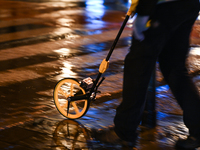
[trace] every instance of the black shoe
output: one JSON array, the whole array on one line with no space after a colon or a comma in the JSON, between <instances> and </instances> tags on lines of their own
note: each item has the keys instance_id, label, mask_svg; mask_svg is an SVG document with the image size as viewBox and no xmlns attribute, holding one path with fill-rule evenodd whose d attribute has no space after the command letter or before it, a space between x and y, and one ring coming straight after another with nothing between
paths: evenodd
<instances>
[{"instance_id":1,"label":"black shoe","mask_svg":"<svg viewBox=\"0 0 200 150\"><path fill-rule=\"evenodd\" d=\"M192 136L188 136L188 138L186 139L179 139L176 144L175 146L178 148L185 149L194 149L200 147L200 138L196 138Z\"/></svg>"},{"instance_id":2,"label":"black shoe","mask_svg":"<svg viewBox=\"0 0 200 150\"><path fill-rule=\"evenodd\" d=\"M137 150L136 146L136 142L130 142L122 140L121 139L120 143L122 146L122 150Z\"/></svg>"},{"instance_id":3,"label":"black shoe","mask_svg":"<svg viewBox=\"0 0 200 150\"><path fill-rule=\"evenodd\" d=\"M91 135L94 139L103 143L112 144L121 144L124 149L127 148L131 148L131 149L135 148L136 144L135 140L134 142L131 142L125 141L119 138L118 136L115 132L113 126L112 128L108 128L99 130L92 129L91 131Z\"/></svg>"}]
</instances>

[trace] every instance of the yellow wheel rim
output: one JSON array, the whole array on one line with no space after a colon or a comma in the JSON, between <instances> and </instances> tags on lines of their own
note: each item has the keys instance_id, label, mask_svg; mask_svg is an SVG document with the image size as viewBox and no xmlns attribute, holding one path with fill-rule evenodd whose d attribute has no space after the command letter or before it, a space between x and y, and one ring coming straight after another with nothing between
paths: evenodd
<instances>
[{"instance_id":1,"label":"yellow wheel rim","mask_svg":"<svg viewBox=\"0 0 200 150\"><path fill-rule=\"evenodd\" d=\"M58 82L54 90L54 101L57 108L60 113L64 116L71 119L76 119L81 117L84 115L88 108L88 100L86 99L75 101L70 103L69 112L67 115L67 111L68 103L67 99L68 97L72 97L76 94L81 94L81 95L85 94L85 90L84 89L80 87L80 85L76 80L72 79L63 79Z\"/></svg>"}]
</instances>

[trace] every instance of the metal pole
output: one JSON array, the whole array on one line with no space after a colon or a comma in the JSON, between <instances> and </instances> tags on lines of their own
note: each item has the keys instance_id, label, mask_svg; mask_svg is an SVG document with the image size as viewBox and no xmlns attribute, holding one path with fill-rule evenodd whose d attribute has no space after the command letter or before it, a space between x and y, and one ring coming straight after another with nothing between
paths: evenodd
<instances>
[{"instance_id":1,"label":"metal pole","mask_svg":"<svg viewBox=\"0 0 200 150\"><path fill-rule=\"evenodd\" d=\"M128 22L129 18L129 17L127 14L126 16L119 31L112 45L106 58L106 62L107 61L110 59L112 52L113 52L116 45L125 27L127 22Z\"/></svg>"}]
</instances>

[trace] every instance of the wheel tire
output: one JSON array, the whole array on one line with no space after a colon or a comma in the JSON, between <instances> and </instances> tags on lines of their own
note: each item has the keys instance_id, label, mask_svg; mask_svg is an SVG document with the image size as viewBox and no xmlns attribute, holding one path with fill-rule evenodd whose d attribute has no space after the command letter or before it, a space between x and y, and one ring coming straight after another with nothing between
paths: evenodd
<instances>
[{"instance_id":1,"label":"wheel tire","mask_svg":"<svg viewBox=\"0 0 200 150\"><path fill-rule=\"evenodd\" d=\"M67 115L67 111L68 103L67 98L70 97L68 96L73 97L75 94L80 96L81 95L85 94L85 90L84 89L80 87L80 83L75 79L71 78L67 78L60 80L56 85L54 89L53 96L56 107L61 114L65 117L71 119L76 119L82 117L87 111L89 107L89 100L87 99L80 100L71 102L69 107L69 111Z\"/></svg>"}]
</instances>

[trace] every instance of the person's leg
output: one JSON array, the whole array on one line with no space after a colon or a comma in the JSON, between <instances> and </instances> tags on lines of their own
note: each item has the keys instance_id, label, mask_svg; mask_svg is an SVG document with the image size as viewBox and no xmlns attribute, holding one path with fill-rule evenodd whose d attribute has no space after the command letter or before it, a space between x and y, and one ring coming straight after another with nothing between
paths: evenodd
<instances>
[{"instance_id":1,"label":"person's leg","mask_svg":"<svg viewBox=\"0 0 200 150\"><path fill-rule=\"evenodd\" d=\"M130 46L130 51L127 55L125 59L124 68L123 93L123 101L119 106L116 111L116 115L114 119L115 131L120 138L127 141L134 141L136 138L136 132L137 128L140 123L142 114L143 114L147 90L152 73L155 67L156 60L159 53L158 47L163 44L166 38L168 33L164 26L160 26L156 28L150 28L145 34L146 37L144 41L141 42L133 38L131 48ZM157 42L161 44L158 46Z\"/></svg>"},{"instance_id":2,"label":"person's leg","mask_svg":"<svg viewBox=\"0 0 200 150\"><path fill-rule=\"evenodd\" d=\"M176 30L188 17L192 18L188 13L193 11L192 8L194 6L193 2L195 3L199 2L196 0L192 0L190 1L185 1L169 2L165 4L161 4L157 7L153 17L152 22L155 21L152 27L145 32L145 40L141 42L137 41L133 39L130 53L126 56L125 60L124 71L123 96L123 100L117 109L115 119L114 117L115 131L118 136L124 140L131 141L135 140L136 130L140 122L142 113L144 109L145 99L147 89L151 75L153 69L158 56L163 47L164 43L168 39L172 32Z\"/></svg>"},{"instance_id":3,"label":"person's leg","mask_svg":"<svg viewBox=\"0 0 200 150\"><path fill-rule=\"evenodd\" d=\"M158 56L166 40L168 39L171 28L167 29L165 23L155 26L151 26L145 33L145 39L141 42L132 38L132 44L130 48L130 52L127 55L125 59L124 68L123 93L123 100L116 110L116 114L114 120L115 127L115 131L119 137L125 140L130 141L134 141L137 136L136 132L137 128L140 123L141 119L144 109L146 97L146 94L153 69L155 68L155 64ZM160 8L160 4L157 8L158 12L156 11L155 15L151 21L156 23L157 19L158 18L154 19L157 14L162 14L167 14L168 10L167 7L165 10ZM164 16L160 16L161 19ZM161 13L162 10L164 11Z\"/></svg>"},{"instance_id":4,"label":"person's leg","mask_svg":"<svg viewBox=\"0 0 200 150\"><path fill-rule=\"evenodd\" d=\"M114 120L115 127L115 131L120 138L127 141L135 141L137 136L136 132L137 128L140 123L142 114L143 114L145 103L146 98L146 94L153 69L155 68L155 64L158 56L160 52L161 48L169 35L168 29L166 29L165 24L155 27L150 27L145 33L145 39L141 42L132 38L132 44L130 48L130 52L127 55L125 59L124 66L123 92L123 100L116 110L116 114ZM165 10L168 11L168 9Z\"/></svg>"},{"instance_id":5,"label":"person's leg","mask_svg":"<svg viewBox=\"0 0 200 150\"><path fill-rule=\"evenodd\" d=\"M189 128L189 133L193 136L200 137L200 99L199 92L196 87L192 80L192 79L188 73L186 66L186 62L189 49L189 37L191 29L196 17L195 16L186 22L181 26L178 29L173 35L174 35L166 45L164 49L161 53L159 57L159 59L160 67L165 79L169 85L176 99L180 105L183 110L183 117L185 125Z\"/></svg>"},{"instance_id":6,"label":"person's leg","mask_svg":"<svg viewBox=\"0 0 200 150\"><path fill-rule=\"evenodd\" d=\"M148 86L149 81L154 67L155 66L156 58L146 58L143 56L138 56L143 54L135 54L138 53L135 51L140 51L140 49L133 49L126 57L124 67L124 72L123 93L123 100L119 107L117 108L117 112L114 120L115 126L115 130L119 137L120 137L124 140L130 141L134 141L136 134L135 136L136 129L140 122L142 113L143 113L145 101L146 93ZM141 53L142 53L142 49L141 48Z\"/></svg>"}]
</instances>

